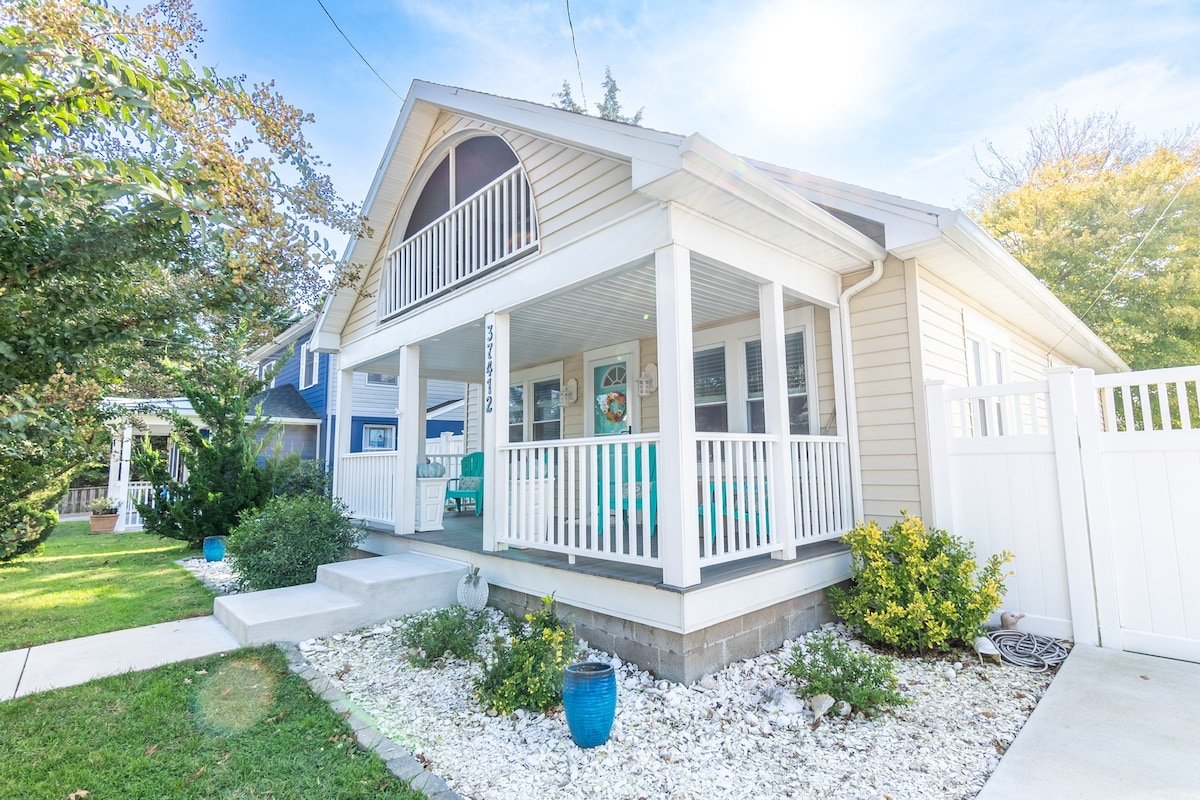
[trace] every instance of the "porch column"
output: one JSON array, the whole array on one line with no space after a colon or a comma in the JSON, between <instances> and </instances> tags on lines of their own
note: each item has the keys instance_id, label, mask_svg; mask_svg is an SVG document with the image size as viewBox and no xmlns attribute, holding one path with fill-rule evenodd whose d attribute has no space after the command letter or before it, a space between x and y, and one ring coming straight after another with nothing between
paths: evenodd
<instances>
[{"instance_id":1,"label":"porch column","mask_svg":"<svg viewBox=\"0 0 1200 800\"><path fill-rule=\"evenodd\" d=\"M690 251L677 245L669 245L655 251L657 335L658 339L660 424L661 446L658 454L659 526L660 553L664 584L681 587L698 584L700 580L696 477L696 433L695 429Z\"/></svg>"},{"instance_id":2,"label":"porch column","mask_svg":"<svg viewBox=\"0 0 1200 800\"><path fill-rule=\"evenodd\" d=\"M119 512L114 530L120 532L126 530L125 520L129 505L129 492L132 440L132 427L127 424L118 429L111 429L112 443L110 450L110 459L107 497L114 498L120 501Z\"/></svg>"},{"instance_id":3,"label":"porch column","mask_svg":"<svg viewBox=\"0 0 1200 800\"><path fill-rule=\"evenodd\" d=\"M418 446L417 456L416 460L418 464L424 464L426 459L427 439L427 414L428 402L427 397L428 381L424 379L419 379L419 399L418 403L419 413L419 419L418 423L419 431L419 435L417 440Z\"/></svg>"},{"instance_id":4,"label":"porch column","mask_svg":"<svg viewBox=\"0 0 1200 800\"><path fill-rule=\"evenodd\" d=\"M344 497L344 492L341 483L343 475L343 460L350 452L353 399L353 369L339 369L337 391L335 403L336 412L334 438L334 452L331 456L333 471L333 494L337 497Z\"/></svg>"},{"instance_id":5,"label":"porch column","mask_svg":"<svg viewBox=\"0 0 1200 800\"><path fill-rule=\"evenodd\" d=\"M395 534L405 534L414 533L418 501L417 496L416 472L418 453L423 444L420 380L419 373L419 346L408 345L400 348L399 354L397 427L393 523Z\"/></svg>"},{"instance_id":6,"label":"porch column","mask_svg":"<svg viewBox=\"0 0 1200 800\"><path fill-rule=\"evenodd\" d=\"M507 526L507 482L504 457L499 448L508 443L508 408L510 357L510 319L508 313L497 313L486 314L484 329L485 380L483 386L483 438L484 470L483 549L490 552L508 548L497 539Z\"/></svg>"},{"instance_id":7,"label":"porch column","mask_svg":"<svg viewBox=\"0 0 1200 800\"><path fill-rule=\"evenodd\" d=\"M774 507L770 517L770 525L781 549L771 553L773 559L792 560L796 559L796 521L792 473L798 466L793 460L791 451L785 340L785 328L782 284L772 282L759 287L759 299L762 357L764 408L766 431L774 440L776 453L771 463L769 498ZM810 409L810 414L816 413L817 409Z\"/></svg>"}]
</instances>

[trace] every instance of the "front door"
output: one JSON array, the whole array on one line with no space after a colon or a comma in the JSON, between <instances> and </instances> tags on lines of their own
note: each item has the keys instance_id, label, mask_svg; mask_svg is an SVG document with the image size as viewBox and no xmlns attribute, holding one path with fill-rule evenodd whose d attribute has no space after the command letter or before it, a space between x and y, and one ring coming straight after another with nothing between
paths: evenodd
<instances>
[{"instance_id":1,"label":"front door","mask_svg":"<svg viewBox=\"0 0 1200 800\"><path fill-rule=\"evenodd\" d=\"M632 428L632 409L629 400L629 365L627 361L621 360L592 366L592 381L593 391L591 401L594 434L598 436L629 433Z\"/></svg>"}]
</instances>

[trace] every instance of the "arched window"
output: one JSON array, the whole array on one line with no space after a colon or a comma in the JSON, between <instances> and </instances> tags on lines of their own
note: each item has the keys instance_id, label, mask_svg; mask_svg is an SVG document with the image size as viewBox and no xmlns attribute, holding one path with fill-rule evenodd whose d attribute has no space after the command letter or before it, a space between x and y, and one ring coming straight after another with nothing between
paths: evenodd
<instances>
[{"instance_id":1,"label":"arched window","mask_svg":"<svg viewBox=\"0 0 1200 800\"><path fill-rule=\"evenodd\" d=\"M429 176L413 208L404 236L406 240L485 187L517 164L517 157L502 138L488 135L469 138L452 147Z\"/></svg>"}]
</instances>

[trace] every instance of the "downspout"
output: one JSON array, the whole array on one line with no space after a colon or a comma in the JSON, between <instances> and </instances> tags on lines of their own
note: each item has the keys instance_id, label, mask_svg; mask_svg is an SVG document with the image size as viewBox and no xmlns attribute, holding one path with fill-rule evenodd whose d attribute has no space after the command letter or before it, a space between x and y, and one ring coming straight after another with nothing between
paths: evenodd
<instances>
[{"instance_id":1,"label":"downspout","mask_svg":"<svg viewBox=\"0 0 1200 800\"><path fill-rule=\"evenodd\" d=\"M844 290L839 299L840 319L842 338L843 374L847 382L845 403L846 411L846 432L851 474L854 516L858 520L862 519L864 513L857 413L856 386L854 367L849 304L850 299L880 280L883 274L883 260L877 259L872 261L872 272L867 277Z\"/></svg>"}]
</instances>

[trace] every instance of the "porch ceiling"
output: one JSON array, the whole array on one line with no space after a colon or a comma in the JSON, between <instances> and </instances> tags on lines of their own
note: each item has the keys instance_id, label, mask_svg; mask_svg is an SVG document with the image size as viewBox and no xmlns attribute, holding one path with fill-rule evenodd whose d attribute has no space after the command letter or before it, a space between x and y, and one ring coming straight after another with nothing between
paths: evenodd
<instances>
[{"instance_id":1,"label":"porch ceiling","mask_svg":"<svg viewBox=\"0 0 1200 800\"><path fill-rule=\"evenodd\" d=\"M655 272L653 261L648 261L607 274L556 294L541 296L511 310L510 366L514 370L563 359L590 350L636 339L654 338L657 334ZM694 329L702 329L734 319L758 316L758 281L737 269L692 255L692 304ZM463 381L479 381L484 369L483 320L421 340L421 374L426 377ZM389 374L397 372L394 358L389 356L356 369ZM785 305L792 306L805 304L804 298L785 290Z\"/></svg>"}]
</instances>

